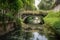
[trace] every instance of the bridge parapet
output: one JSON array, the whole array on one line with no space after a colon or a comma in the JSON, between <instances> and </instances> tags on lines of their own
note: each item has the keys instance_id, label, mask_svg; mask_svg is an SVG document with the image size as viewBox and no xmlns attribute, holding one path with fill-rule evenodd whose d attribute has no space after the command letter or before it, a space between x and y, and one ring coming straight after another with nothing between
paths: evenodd
<instances>
[{"instance_id":1,"label":"bridge parapet","mask_svg":"<svg viewBox=\"0 0 60 40\"><path fill-rule=\"evenodd\" d=\"M17 15L19 18L24 15L39 15L45 17L48 13L48 11L34 11L26 10L28 11L23 10L25 11L19 11Z\"/></svg>"},{"instance_id":2,"label":"bridge parapet","mask_svg":"<svg viewBox=\"0 0 60 40\"><path fill-rule=\"evenodd\" d=\"M27 14L34 15L41 15L46 16L47 15L47 11L23 11L21 12L20 13L20 14L24 14L29 15Z\"/></svg>"}]
</instances>

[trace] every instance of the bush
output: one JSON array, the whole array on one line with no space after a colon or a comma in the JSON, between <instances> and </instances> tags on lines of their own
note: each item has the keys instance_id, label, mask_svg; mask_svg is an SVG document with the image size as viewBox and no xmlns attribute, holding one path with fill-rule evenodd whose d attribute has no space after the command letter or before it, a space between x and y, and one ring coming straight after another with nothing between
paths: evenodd
<instances>
[{"instance_id":1,"label":"bush","mask_svg":"<svg viewBox=\"0 0 60 40\"><path fill-rule=\"evenodd\" d=\"M47 13L49 14L44 18L45 23L49 23L49 24L53 25L55 22L60 20L60 12L56 12L51 11Z\"/></svg>"},{"instance_id":2,"label":"bush","mask_svg":"<svg viewBox=\"0 0 60 40\"><path fill-rule=\"evenodd\" d=\"M39 9L44 10L48 10L52 9L53 5L54 7L55 1L56 0L41 0L41 3L37 6L39 6Z\"/></svg>"},{"instance_id":3,"label":"bush","mask_svg":"<svg viewBox=\"0 0 60 40\"><path fill-rule=\"evenodd\" d=\"M51 28L48 28L51 29L50 32L52 29L55 34L56 39L57 38L56 40L60 39L59 35L60 37L60 12L55 12L51 11L47 13L49 14L44 18L45 24L49 24L45 26L48 26ZM46 28L48 29L47 27Z\"/></svg>"}]
</instances>

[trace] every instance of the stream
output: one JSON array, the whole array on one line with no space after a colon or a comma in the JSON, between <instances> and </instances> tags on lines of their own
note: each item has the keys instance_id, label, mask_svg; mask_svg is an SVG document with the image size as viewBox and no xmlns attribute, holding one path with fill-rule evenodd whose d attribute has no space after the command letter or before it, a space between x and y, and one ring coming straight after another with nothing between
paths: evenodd
<instances>
[{"instance_id":1,"label":"stream","mask_svg":"<svg viewBox=\"0 0 60 40\"><path fill-rule=\"evenodd\" d=\"M33 40L48 40L46 36L44 35L42 35L37 32L33 32L33 36L34 35L32 39Z\"/></svg>"},{"instance_id":2,"label":"stream","mask_svg":"<svg viewBox=\"0 0 60 40\"><path fill-rule=\"evenodd\" d=\"M35 0L35 6L37 9L38 11L39 9L39 7L38 6L41 1L42 0Z\"/></svg>"}]
</instances>

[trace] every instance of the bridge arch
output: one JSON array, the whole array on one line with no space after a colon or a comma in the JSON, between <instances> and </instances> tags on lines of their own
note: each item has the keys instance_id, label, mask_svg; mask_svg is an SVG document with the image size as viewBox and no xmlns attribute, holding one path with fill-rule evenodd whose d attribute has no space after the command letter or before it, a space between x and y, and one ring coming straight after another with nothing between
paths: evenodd
<instances>
[{"instance_id":1,"label":"bridge arch","mask_svg":"<svg viewBox=\"0 0 60 40\"><path fill-rule=\"evenodd\" d=\"M35 15L29 15L31 16L27 16L23 18L24 22L24 23L28 24L26 23L35 24L44 24L44 21L42 17L40 16L35 16L37 15L33 16Z\"/></svg>"}]
</instances>

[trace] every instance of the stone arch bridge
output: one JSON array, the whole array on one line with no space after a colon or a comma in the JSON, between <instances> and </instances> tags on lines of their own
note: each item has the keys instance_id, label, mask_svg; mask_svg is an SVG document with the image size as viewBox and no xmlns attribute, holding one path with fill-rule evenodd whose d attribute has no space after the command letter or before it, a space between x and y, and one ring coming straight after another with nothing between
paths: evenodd
<instances>
[{"instance_id":1,"label":"stone arch bridge","mask_svg":"<svg viewBox=\"0 0 60 40\"><path fill-rule=\"evenodd\" d=\"M35 17L39 16L37 17L42 17L42 19L48 14L47 11L20 11L22 12L18 13L18 17L22 19L23 19L23 21L28 17L29 16L37 16ZM23 29L26 30L30 30L28 29L34 30L38 30L39 28L39 30L43 28L44 27L40 27L43 25L39 24L26 24L23 22L22 25Z\"/></svg>"}]
</instances>

